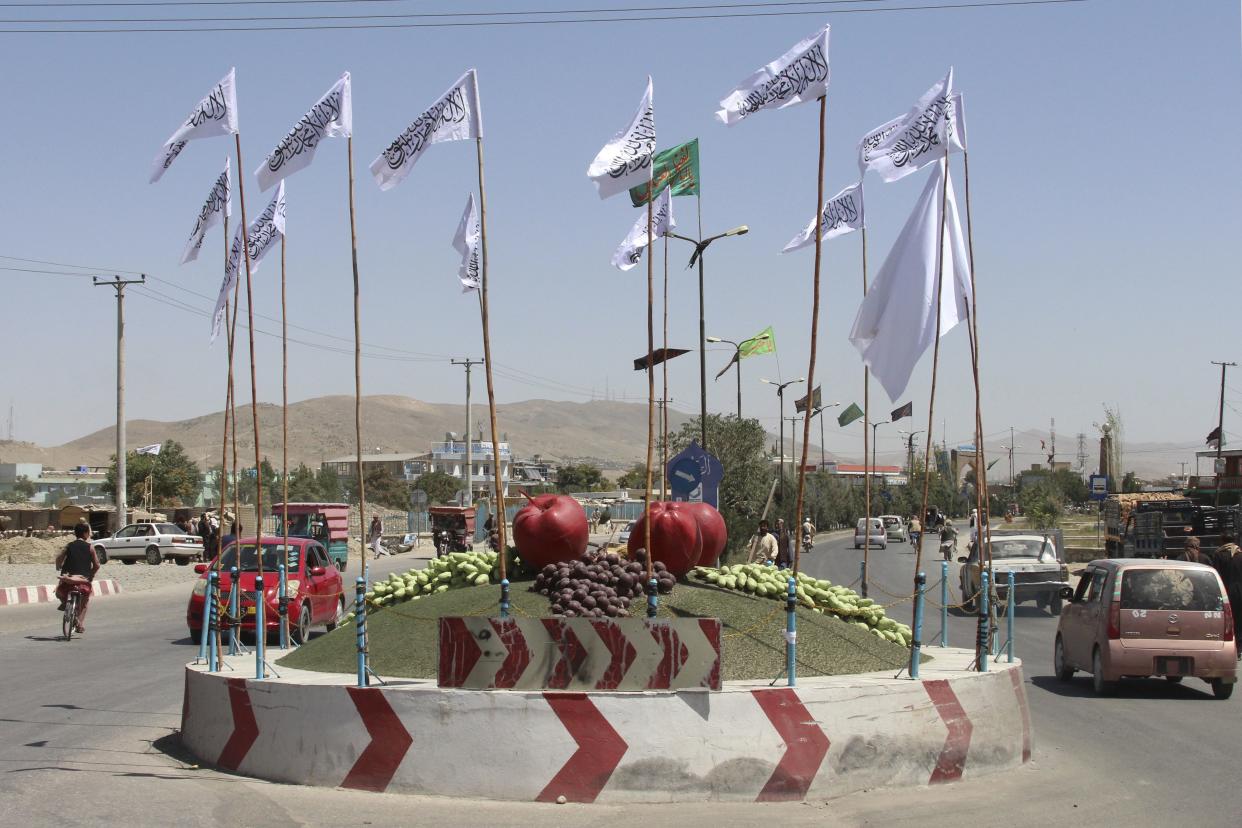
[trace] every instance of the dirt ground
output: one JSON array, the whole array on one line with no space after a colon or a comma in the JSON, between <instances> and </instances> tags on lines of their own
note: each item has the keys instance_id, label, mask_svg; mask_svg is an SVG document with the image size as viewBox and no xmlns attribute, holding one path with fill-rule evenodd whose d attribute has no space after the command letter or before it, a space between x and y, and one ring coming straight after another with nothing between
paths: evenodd
<instances>
[{"instance_id":1,"label":"dirt ground","mask_svg":"<svg viewBox=\"0 0 1242 828\"><path fill-rule=\"evenodd\" d=\"M53 564L57 555L64 547L67 541L57 541L35 537L13 537L0 540L0 561L9 564L21 564L40 563Z\"/></svg>"}]
</instances>

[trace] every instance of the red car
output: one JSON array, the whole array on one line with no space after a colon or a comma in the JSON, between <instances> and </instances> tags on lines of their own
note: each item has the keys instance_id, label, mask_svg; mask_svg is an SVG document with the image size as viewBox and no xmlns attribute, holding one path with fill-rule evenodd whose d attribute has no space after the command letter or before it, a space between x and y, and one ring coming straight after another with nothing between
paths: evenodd
<instances>
[{"instance_id":1,"label":"red car","mask_svg":"<svg viewBox=\"0 0 1242 828\"><path fill-rule=\"evenodd\" d=\"M300 644L308 640L311 626L322 624L331 632L345 613L346 599L340 571L331 563L323 546L313 539L289 537L287 554L287 582L290 633L293 641ZM241 631L253 634L255 629L255 582L259 567L255 538L248 538L229 545L222 554L219 585L222 599L226 601L231 585L230 569L235 566L239 569L240 606L243 618ZM269 640L279 633L279 577L277 567L286 560L283 538L268 538L262 541L262 559L264 572L265 626ZM189 600L186 619L192 641L201 642L204 604L210 573L215 567L214 562L196 565L195 571L201 573Z\"/></svg>"}]
</instances>

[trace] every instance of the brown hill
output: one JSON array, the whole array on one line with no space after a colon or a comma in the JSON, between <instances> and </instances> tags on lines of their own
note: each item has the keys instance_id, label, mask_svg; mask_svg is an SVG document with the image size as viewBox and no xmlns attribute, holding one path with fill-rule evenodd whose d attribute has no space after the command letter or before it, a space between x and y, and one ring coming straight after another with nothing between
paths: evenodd
<instances>
[{"instance_id":1,"label":"brown hill","mask_svg":"<svg viewBox=\"0 0 1242 828\"><path fill-rule=\"evenodd\" d=\"M538 400L498 405L499 428L507 435L517 456L527 458L537 454L554 461L587 460L618 469L642 458L646 441L646 408L645 404L598 401L582 403ZM366 452L427 452L432 442L443 440L447 431L463 432L465 424L464 405L428 403L401 396L371 396L363 399L363 441ZM304 462L316 468L321 461L354 454L354 399L348 396L326 396L293 403L289 406L289 463ZM181 421L130 420L126 426L129 448L172 439L182 444L189 456L205 466L219 465L223 427L223 411ZM40 462L52 468L107 465L115 449L115 430L106 428L60 446L43 448L29 443L0 443L0 457L9 462ZM280 409L277 405L261 404L259 410L263 453L276 463L280 459ZM238 452L241 463L254 463L250 406L239 408ZM490 439L486 403L473 408L475 434L483 422L484 439ZM689 417L670 411L670 430L677 430Z\"/></svg>"}]
</instances>

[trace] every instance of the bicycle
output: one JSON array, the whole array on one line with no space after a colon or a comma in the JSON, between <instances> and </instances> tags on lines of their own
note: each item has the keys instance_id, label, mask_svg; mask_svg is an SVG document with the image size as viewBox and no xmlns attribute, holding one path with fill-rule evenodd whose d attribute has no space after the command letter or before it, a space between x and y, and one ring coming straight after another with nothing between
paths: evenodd
<instances>
[{"instance_id":1,"label":"bicycle","mask_svg":"<svg viewBox=\"0 0 1242 828\"><path fill-rule=\"evenodd\" d=\"M65 607L62 619L62 634L65 641L70 641L79 624L79 616L85 596L90 588L90 582L75 576L62 576L61 581L71 584L64 602Z\"/></svg>"}]
</instances>

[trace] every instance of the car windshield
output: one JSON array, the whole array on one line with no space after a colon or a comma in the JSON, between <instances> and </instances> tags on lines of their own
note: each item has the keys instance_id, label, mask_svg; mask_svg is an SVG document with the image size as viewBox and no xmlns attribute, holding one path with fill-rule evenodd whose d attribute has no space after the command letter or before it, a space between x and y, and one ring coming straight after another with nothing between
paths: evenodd
<instances>
[{"instance_id":1,"label":"car windshield","mask_svg":"<svg viewBox=\"0 0 1242 828\"><path fill-rule=\"evenodd\" d=\"M180 528L173 524L162 523L160 524L155 524L156 530L161 534L186 534Z\"/></svg>"},{"instance_id":2,"label":"car windshield","mask_svg":"<svg viewBox=\"0 0 1242 828\"><path fill-rule=\"evenodd\" d=\"M886 527L890 527L899 524L899 519L895 517L890 516L882 518L884 523Z\"/></svg>"},{"instance_id":3,"label":"car windshield","mask_svg":"<svg viewBox=\"0 0 1242 828\"><path fill-rule=\"evenodd\" d=\"M990 545L993 560L1016 559L1016 558L1055 559L1055 547L1053 541L1048 538L1015 538L1011 539L993 539Z\"/></svg>"},{"instance_id":4,"label":"car windshield","mask_svg":"<svg viewBox=\"0 0 1242 828\"><path fill-rule=\"evenodd\" d=\"M286 548L288 556L288 572L295 572L298 566L299 547L291 544L287 547L278 543L263 543L262 565L265 571L276 572L279 565L285 562ZM254 544L246 544L240 547L240 564L239 561L239 544L232 544L224 552L221 559L221 569L228 570L235 566L242 572L255 571L259 569L258 558Z\"/></svg>"},{"instance_id":5,"label":"car windshield","mask_svg":"<svg viewBox=\"0 0 1242 828\"><path fill-rule=\"evenodd\" d=\"M1210 571L1178 568L1158 569L1144 569L1127 570L1123 573L1121 593L1121 609L1128 610L1222 611L1224 605L1216 574Z\"/></svg>"}]
</instances>

